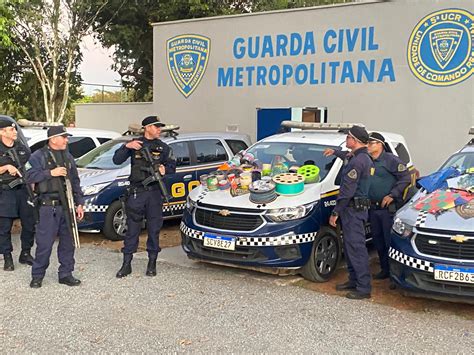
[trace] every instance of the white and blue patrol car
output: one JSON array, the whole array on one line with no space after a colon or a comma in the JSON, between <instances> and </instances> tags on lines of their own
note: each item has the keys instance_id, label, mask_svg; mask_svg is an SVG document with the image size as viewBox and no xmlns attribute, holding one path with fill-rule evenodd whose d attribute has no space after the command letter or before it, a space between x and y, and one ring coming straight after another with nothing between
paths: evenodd
<instances>
[{"instance_id":1,"label":"white and blue patrol car","mask_svg":"<svg viewBox=\"0 0 474 355\"><path fill-rule=\"evenodd\" d=\"M391 245L389 252L391 277L402 292L407 294L451 301L458 301L474 303L474 199L438 214L434 214L415 208L420 199L428 195L426 189L420 189L407 204L397 212L392 230ZM461 173L464 181L469 181L471 185L453 186L452 191L459 191L470 187L471 197L474 192L474 138L468 144L454 154L441 166L440 171L453 166ZM474 126L469 132L474 135Z\"/></svg>"},{"instance_id":2,"label":"white and blue patrol car","mask_svg":"<svg viewBox=\"0 0 474 355\"><path fill-rule=\"evenodd\" d=\"M122 240L127 229L120 199L129 184L130 164L129 159L120 165L115 165L112 160L115 151L123 144L138 136L129 134L107 142L86 154L76 161L81 182L81 186L86 201L84 206L85 216L79 225L79 229L84 232L102 232L109 240ZM216 169L219 165L228 160L237 152L247 148L251 144L249 136L245 134L225 132L199 133L191 133L179 134L175 131L170 131L166 127L162 130L169 133L161 139L171 147L177 163L176 173L164 176L164 181L172 198L169 203L163 203L163 218L173 218L181 216L185 208L187 194L198 185L200 176Z\"/></svg>"},{"instance_id":3,"label":"white and blue patrol car","mask_svg":"<svg viewBox=\"0 0 474 355\"><path fill-rule=\"evenodd\" d=\"M343 164L342 160L333 156L327 158L322 154L326 148L344 149L346 133L352 124L338 125L307 123L295 123L295 127L299 127L303 129L268 137L256 143L246 150L245 154L250 154L263 163L271 163L276 156L292 165L300 166L310 160L319 168L320 181L316 183L306 184L302 193L294 196L279 196L272 202L265 204L257 204L250 201L248 194L232 197L227 190L209 191L204 185L195 189L188 195L187 208L183 216L181 225L182 245L184 250L190 258L208 262L236 266L281 274L300 273L307 279L320 282L328 280L335 271L341 256L342 244L339 232L328 225L330 214L336 203L336 199L339 192L339 179L338 174ZM382 132L391 151L401 157L408 166L412 169L412 162L403 137L396 134ZM225 243L214 243L215 239L225 241Z\"/></svg>"}]
</instances>

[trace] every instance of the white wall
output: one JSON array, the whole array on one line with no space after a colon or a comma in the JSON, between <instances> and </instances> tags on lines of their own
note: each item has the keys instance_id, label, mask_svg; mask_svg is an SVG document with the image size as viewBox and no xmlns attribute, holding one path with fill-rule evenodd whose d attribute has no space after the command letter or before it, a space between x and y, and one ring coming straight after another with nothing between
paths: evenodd
<instances>
[{"instance_id":1,"label":"white wall","mask_svg":"<svg viewBox=\"0 0 474 355\"><path fill-rule=\"evenodd\" d=\"M228 124L238 124L241 131L248 133L255 139L256 133L256 108L287 107L328 107L328 122L362 122L370 130L392 131L404 135L408 143L416 166L424 173L428 173L440 165L445 158L468 141L468 128L474 125L474 81L472 77L458 84L445 87L430 86L416 78L410 70L407 60L407 43L414 28L421 19L433 12L448 8L461 8L473 12L474 2L469 0L399 0L391 2L364 3L260 14L192 20L154 24L154 109L165 121L169 118L187 130L224 130ZM391 58L396 81L385 80L381 82L307 84L297 85L292 81L286 85L262 86L250 85L218 87L218 69L230 67L264 66L305 63L313 63L319 68L322 62L336 61L340 62L376 59L379 64L385 58ZM209 37L211 41L208 65L201 81L193 93L187 99L177 89L168 70L167 39L183 34L195 34ZM233 54L234 40L239 37L244 38L259 36L298 33L303 34L309 31L315 32L317 53L295 56L281 56L237 59ZM375 27L375 41L379 48L373 51L363 51L359 45L354 50L328 54L322 50L322 38L328 29L341 30Z\"/></svg>"},{"instance_id":2,"label":"white wall","mask_svg":"<svg viewBox=\"0 0 474 355\"><path fill-rule=\"evenodd\" d=\"M127 130L129 123L140 123L144 117L154 114L153 104L149 102L144 103L97 103L77 104L75 105L76 115L76 127L86 128L103 129L116 131L121 133Z\"/></svg>"}]
</instances>

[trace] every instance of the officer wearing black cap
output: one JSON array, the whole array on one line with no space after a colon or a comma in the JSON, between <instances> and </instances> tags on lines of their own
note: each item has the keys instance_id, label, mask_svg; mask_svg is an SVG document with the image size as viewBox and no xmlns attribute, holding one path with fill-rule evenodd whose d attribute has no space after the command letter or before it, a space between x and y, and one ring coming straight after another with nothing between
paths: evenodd
<instances>
[{"instance_id":1,"label":"officer wearing black cap","mask_svg":"<svg viewBox=\"0 0 474 355\"><path fill-rule=\"evenodd\" d=\"M379 256L381 271L373 276L374 279L385 279L389 277L389 261L388 254L390 243L390 233L393 222L393 217L396 210L403 202L403 195L405 190L410 184L411 178L406 166L399 157L386 151L386 145L385 138L380 133L372 132L369 136L368 151L374 162L375 172L371 179L369 194L371 205L369 213L369 219L373 241Z\"/></svg>"},{"instance_id":2,"label":"officer wearing black cap","mask_svg":"<svg viewBox=\"0 0 474 355\"><path fill-rule=\"evenodd\" d=\"M143 218L146 218L148 234L147 249L149 259L146 271L146 276L156 276L156 262L158 254L161 250L159 246L159 235L163 222L162 214L163 198L158 182L154 181L148 184L143 184L150 179L150 164L154 171L158 171L161 176L175 172L176 163L172 156L169 146L160 140L161 129L164 125L157 116L149 116L142 120L142 126L144 130L143 136L128 142L118 149L114 154L113 161L117 165L121 164L131 157L131 173L129 178L130 184L127 193L125 206L127 218L127 229L122 250L123 256L123 263L116 275L117 279L124 277L132 273L131 262L134 254L137 250ZM149 164L146 160L142 150L147 147L153 156L153 163Z\"/></svg>"},{"instance_id":3,"label":"officer wearing black cap","mask_svg":"<svg viewBox=\"0 0 474 355\"><path fill-rule=\"evenodd\" d=\"M68 211L61 197L60 189L65 190L65 178L70 179L77 218L79 220L84 217L83 206L84 202L77 170L73 157L67 150L68 136L70 136L63 126L52 126L47 130L48 145L34 152L29 160L30 168L27 172L27 179L29 183L35 184L35 190L38 195L39 205L39 221L36 228L36 252L32 270L32 280L30 285L33 289L41 287L50 258L54 241L58 236L58 257L60 265L58 271L59 283L71 286L77 286L82 282L72 275L75 263L74 256L75 249L71 232L71 227L67 225L67 215Z\"/></svg>"},{"instance_id":4,"label":"officer wearing black cap","mask_svg":"<svg viewBox=\"0 0 474 355\"><path fill-rule=\"evenodd\" d=\"M0 230L0 252L4 257L4 271L14 271L14 265L12 255L13 249L11 239L11 230L14 219L20 217L22 229L21 234L21 252L19 258L19 263L33 265L33 257L29 254L34 242L34 211L32 206L28 202L28 193L20 172L27 162L31 154L29 148L24 145L20 140L17 140L17 132L15 124L11 122L2 120L0 123ZM13 159L12 151L15 151L21 165Z\"/></svg>"},{"instance_id":5,"label":"officer wearing black cap","mask_svg":"<svg viewBox=\"0 0 474 355\"><path fill-rule=\"evenodd\" d=\"M370 176L373 168L373 164L366 147L369 137L365 129L359 126L353 126L349 131L346 137L346 147L350 149L350 153L328 149L323 153L327 156L334 155L344 160L340 190L335 207L331 215L329 224L335 228L339 216L341 220L343 235L343 246L349 274L349 281L336 286L337 291L348 290L346 297L352 299L371 298L371 282L368 252L366 246L365 225L368 219L368 212L369 202L368 195L370 183Z\"/></svg>"}]
</instances>

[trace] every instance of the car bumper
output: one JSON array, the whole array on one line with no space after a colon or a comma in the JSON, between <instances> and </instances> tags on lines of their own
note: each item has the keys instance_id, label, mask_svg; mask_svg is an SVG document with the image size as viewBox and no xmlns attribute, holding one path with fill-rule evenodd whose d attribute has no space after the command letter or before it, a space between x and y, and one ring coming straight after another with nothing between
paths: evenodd
<instances>
[{"instance_id":1,"label":"car bumper","mask_svg":"<svg viewBox=\"0 0 474 355\"><path fill-rule=\"evenodd\" d=\"M180 226L183 250L187 253L190 258L206 261L238 265L245 267L300 268L305 265L311 253L312 245L317 233L314 228L318 226L310 216L299 220L286 223L274 223L266 225L255 232L239 232L217 231L195 224L192 216L187 210L184 215ZM235 250L225 250L208 247L204 245L204 233L218 234L235 238Z\"/></svg>"},{"instance_id":2,"label":"car bumper","mask_svg":"<svg viewBox=\"0 0 474 355\"><path fill-rule=\"evenodd\" d=\"M436 299L458 302L474 303L474 283L469 283L439 280L435 279L434 274L435 265L439 264L446 265L457 268L472 268L474 271L474 261L469 263L463 262L441 260L436 258L423 256L417 253L413 248L409 239L402 239L396 235L392 235L391 242L391 246L389 252L391 277L398 287L407 293L412 295Z\"/></svg>"}]
</instances>

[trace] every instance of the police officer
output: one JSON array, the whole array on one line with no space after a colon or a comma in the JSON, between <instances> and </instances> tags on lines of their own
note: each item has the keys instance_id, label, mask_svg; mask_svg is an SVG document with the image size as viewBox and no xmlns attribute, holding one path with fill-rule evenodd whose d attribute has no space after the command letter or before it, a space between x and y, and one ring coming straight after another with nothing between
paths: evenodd
<instances>
[{"instance_id":1,"label":"police officer","mask_svg":"<svg viewBox=\"0 0 474 355\"><path fill-rule=\"evenodd\" d=\"M366 147L369 136L365 129L359 126L353 126L349 131L346 138L346 145L351 151L350 153L326 149L324 153L327 157L333 154L344 159L340 189L336 204L329 221L330 226L336 227L337 219L341 218L344 251L349 273L349 281L335 286L338 291L348 290L346 297L352 299L362 299L371 297L371 282L368 252L366 247L365 224L368 218L368 207L370 202L368 196L370 181L370 176L373 164Z\"/></svg>"},{"instance_id":2,"label":"police officer","mask_svg":"<svg viewBox=\"0 0 474 355\"><path fill-rule=\"evenodd\" d=\"M117 279L124 277L132 273L131 262L134 254L137 250L143 220L146 216L148 234L147 249L149 259L146 271L146 276L156 276L156 262L159 251L159 233L163 223L162 211L163 197L157 181L152 181L147 185L144 181L150 181L151 172L149 171L150 167L161 175L175 173L176 163L172 158L169 146L160 140L161 129L164 125L157 116L149 116L142 120L142 126L144 130L143 136L126 143L115 152L113 162L118 165L124 162L131 156L131 173L129 179L130 185L127 191L127 198L125 203L127 219L127 229L122 250L123 256L123 263L116 275ZM148 148L153 156L153 164L148 163L143 153L143 148Z\"/></svg>"},{"instance_id":3,"label":"police officer","mask_svg":"<svg viewBox=\"0 0 474 355\"><path fill-rule=\"evenodd\" d=\"M31 154L29 148L17 140L17 133L15 124L7 121L0 121L0 134L1 138L0 143L0 252L4 257L4 271L14 271L14 265L12 255L11 229L15 218L20 217L22 229L21 234L21 252L19 258L19 263L33 265L33 257L29 254L34 242L34 209L28 202L28 193L20 172L21 167L14 160L9 152L15 150L22 166L26 164Z\"/></svg>"},{"instance_id":4,"label":"police officer","mask_svg":"<svg viewBox=\"0 0 474 355\"><path fill-rule=\"evenodd\" d=\"M75 263L73 237L71 233L72 228L68 223L66 203L62 197L61 189L65 190L65 178L70 179L78 221L84 217L83 206L84 201L77 170L73 157L67 150L68 134L63 126L52 126L47 130L48 145L33 153L29 162L31 167L27 172L27 179L29 183L34 183L40 205L39 214L39 220L36 230L36 252L32 270L32 280L29 287L36 288L40 287L50 260L53 244L57 236L59 237L58 250L58 257L60 265L58 271L59 283L71 286L78 286L81 282L72 275Z\"/></svg>"},{"instance_id":5,"label":"police officer","mask_svg":"<svg viewBox=\"0 0 474 355\"><path fill-rule=\"evenodd\" d=\"M389 277L389 261L388 254L390 243L390 233L393 222L394 213L403 201L403 194L405 190L410 184L411 178L406 166L399 157L385 150L385 138L380 133L372 132L369 136L368 151L374 162L375 172L371 179L369 194L371 205L369 213L369 219L373 241L379 256L381 271L373 276L374 279L385 279Z\"/></svg>"}]
</instances>

